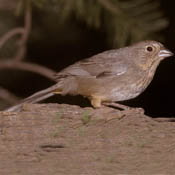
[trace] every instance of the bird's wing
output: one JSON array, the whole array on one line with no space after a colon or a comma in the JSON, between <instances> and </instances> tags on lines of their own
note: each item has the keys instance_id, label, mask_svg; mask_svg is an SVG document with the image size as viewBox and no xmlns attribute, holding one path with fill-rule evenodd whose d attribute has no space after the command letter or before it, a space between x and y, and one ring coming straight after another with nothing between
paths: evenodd
<instances>
[{"instance_id":1,"label":"bird's wing","mask_svg":"<svg viewBox=\"0 0 175 175\"><path fill-rule=\"evenodd\" d=\"M65 78L68 76L82 76L87 77L102 78L112 76L119 76L125 73L127 69L127 65L124 61L124 57L122 55L116 54L116 50L110 50L112 51L107 51L89 58L82 60L64 69L60 72L56 74L56 79Z\"/></svg>"}]
</instances>

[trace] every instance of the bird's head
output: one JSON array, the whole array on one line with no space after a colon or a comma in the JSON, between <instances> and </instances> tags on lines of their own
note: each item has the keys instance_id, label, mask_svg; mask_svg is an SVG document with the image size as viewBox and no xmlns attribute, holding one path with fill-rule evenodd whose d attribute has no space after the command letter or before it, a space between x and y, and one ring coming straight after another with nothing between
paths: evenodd
<instances>
[{"instance_id":1,"label":"bird's head","mask_svg":"<svg viewBox=\"0 0 175 175\"><path fill-rule=\"evenodd\" d=\"M135 64L139 66L143 69L145 70L150 68L155 62L155 64L159 64L160 61L167 57L169 57L173 55L173 53L169 50L164 47L160 42L154 41L152 41L148 40L150 41L146 41L140 42L135 44L128 48L131 48L132 59L133 57Z\"/></svg>"}]
</instances>

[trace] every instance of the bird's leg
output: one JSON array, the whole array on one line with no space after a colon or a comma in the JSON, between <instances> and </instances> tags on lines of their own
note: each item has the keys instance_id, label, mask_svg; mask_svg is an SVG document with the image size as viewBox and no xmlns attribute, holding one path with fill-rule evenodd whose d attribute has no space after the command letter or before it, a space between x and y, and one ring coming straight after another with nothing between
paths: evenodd
<instances>
[{"instance_id":1,"label":"bird's leg","mask_svg":"<svg viewBox=\"0 0 175 175\"><path fill-rule=\"evenodd\" d=\"M118 103L110 102L103 102L103 105L108 106L114 107L124 110L128 110L132 108L129 107Z\"/></svg>"},{"instance_id":2,"label":"bird's leg","mask_svg":"<svg viewBox=\"0 0 175 175\"><path fill-rule=\"evenodd\" d=\"M94 108L100 108L102 105L107 106L115 107L123 110L127 110L132 109L130 107L120 104L112 102L102 102L102 98L99 96L93 96L90 98L91 104Z\"/></svg>"},{"instance_id":3,"label":"bird's leg","mask_svg":"<svg viewBox=\"0 0 175 175\"><path fill-rule=\"evenodd\" d=\"M100 97L96 96L92 96L90 99L91 105L95 108L100 108L101 107L101 103L102 101Z\"/></svg>"},{"instance_id":4,"label":"bird's leg","mask_svg":"<svg viewBox=\"0 0 175 175\"><path fill-rule=\"evenodd\" d=\"M111 103L108 103L108 105L104 105L102 101L103 101L102 98L103 97L97 96L91 96L90 100L92 105L94 108L98 108L106 106L111 106ZM105 120L105 122L112 121L110 120L116 119L120 119L125 116L123 113L123 111L119 111L117 115L118 116L113 117L115 116L111 117L107 117ZM121 109L121 106L125 106L123 105L120 106ZM119 106L118 107L119 109Z\"/></svg>"}]
</instances>

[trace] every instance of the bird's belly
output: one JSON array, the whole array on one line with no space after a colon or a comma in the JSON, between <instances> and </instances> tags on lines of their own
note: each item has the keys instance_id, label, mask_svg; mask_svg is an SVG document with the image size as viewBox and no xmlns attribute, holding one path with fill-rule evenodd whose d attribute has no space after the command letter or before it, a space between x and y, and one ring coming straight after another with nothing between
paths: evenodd
<instances>
[{"instance_id":1,"label":"bird's belly","mask_svg":"<svg viewBox=\"0 0 175 175\"><path fill-rule=\"evenodd\" d=\"M140 79L139 77L135 79L131 79L127 81L120 84L120 86L118 86L117 84L114 86L110 86L112 87L114 87L109 90L110 93L109 94L110 99L108 100L115 101L123 101L135 98L136 97L142 93L147 87L150 83L153 77L151 74L150 78L147 78L147 76L142 76Z\"/></svg>"},{"instance_id":2,"label":"bird's belly","mask_svg":"<svg viewBox=\"0 0 175 175\"><path fill-rule=\"evenodd\" d=\"M129 79L129 78L125 81L117 81L114 79L110 79L108 78L105 82L104 80L98 81L95 79L91 79L87 81L86 79L81 80L81 82L78 87L77 94L84 95L82 96L89 97L94 96L102 98L103 101L123 101L135 98L136 97L144 91L150 82L150 79L148 82L143 75L140 79L140 77L136 77L132 79ZM88 85L90 84L91 86Z\"/></svg>"},{"instance_id":3,"label":"bird's belly","mask_svg":"<svg viewBox=\"0 0 175 175\"><path fill-rule=\"evenodd\" d=\"M108 100L115 101L123 101L135 98L136 97L140 94L142 93L145 88L143 87L139 87L138 84L134 83L133 84L127 85L121 88L119 88L117 87L112 89L109 96L110 96L110 99Z\"/></svg>"},{"instance_id":4,"label":"bird's belly","mask_svg":"<svg viewBox=\"0 0 175 175\"><path fill-rule=\"evenodd\" d=\"M115 90L117 91L113 90L113 92L110 96L110 99L108 100L115 101L123 101L135 98L136 97L141 93L139 92L130 92L130 90L119 90L121 91Z\"/></svg>"}]
</instances>

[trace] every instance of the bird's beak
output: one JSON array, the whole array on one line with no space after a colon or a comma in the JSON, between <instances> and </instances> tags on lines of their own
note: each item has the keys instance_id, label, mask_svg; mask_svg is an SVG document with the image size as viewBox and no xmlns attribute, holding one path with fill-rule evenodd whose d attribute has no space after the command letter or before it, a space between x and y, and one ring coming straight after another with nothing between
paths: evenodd
<instances>
[{"instance_id":1,"label":"bird's beak","mask_svg":"<svg viewBox=\"0 0 175 175\"><path fill-rule=\"evenodd\" d=\"M170 51L171 50L166 49L163 49L159 51L158 56L161 57L165 57L163 58L168 57L175 55Z\"/></svg>"}]
</instances>

